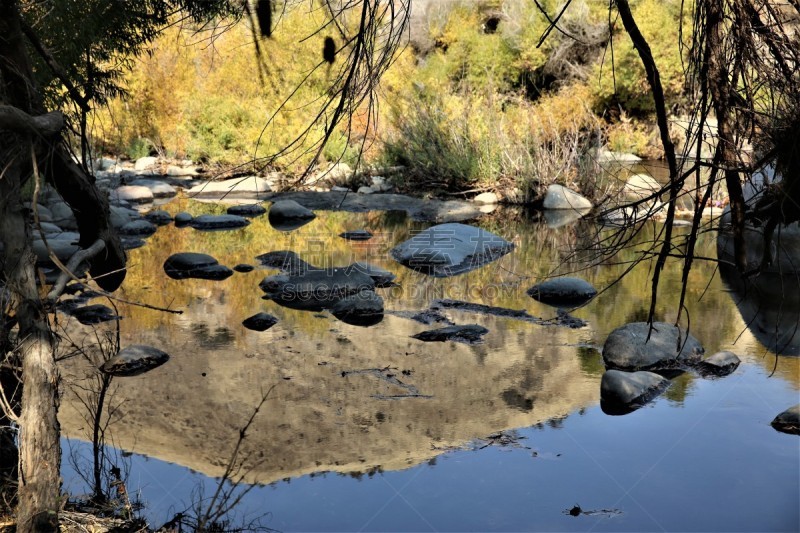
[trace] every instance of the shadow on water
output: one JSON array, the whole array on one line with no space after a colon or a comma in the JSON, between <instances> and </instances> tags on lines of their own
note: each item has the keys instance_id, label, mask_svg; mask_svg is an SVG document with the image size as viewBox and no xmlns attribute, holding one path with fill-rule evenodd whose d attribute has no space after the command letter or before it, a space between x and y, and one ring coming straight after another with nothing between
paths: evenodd
<instances>
[{"instance_id":1,"label":"shadow on water","mask_svg":"<svg viewBox=\"0 0 800 533\"><path fill-rule=\"evenodd\" d=\"M394 263L388 251L431 224L413 222L399 212L318 212L315 220L289 233L274 230L262 216L245 229L211 233L165 225L141 248L130 251L130 272L121 292L124 298L185 311L179 316L146 309L120 304L122 344L151 344L171 354L170 362L142 376L117 380L118 421L109 427L115 446L136 454L130 472L159 472L151 480L137 479L157 497L188 479L206 484L222 474L239 432L266 389L276 387L249 429L242 449L244 481L269 486L252 492L246 507L272 511L278 529L565 529L563 510L578 494L587 508L622 508L628 521L600 523L599 529L653 529L652 515L669 530L686 524L666 511L687 506L685 495L704 501L720 528L739 523L722 515L725 505L779 514L781 525L794 520L784 501L797 494L796 477L784 473L796 465L789 441L779 441L767 423L798 390L797 366L764 354L755 341L737 339L745 327L729 294L709 264L701 264L692 272L689 308L692 332L710 352L733 348L747 364L730 378L712 382L684 373L656 403L625 417L608 418L599 410L599 381L604 369L598 350L610 330L641 315L649 296L649 270L645 264L573 313L589 326L573 329L451 309L440 310L455 324L479 324L489 329L481 344L418 341L411 336L434 327L403 317L401 312L426 310L434 300L447 298L530 312L535 317L554 318L556 311L529 298L525 290L555 271L575 272L598 288L610 285L638 253L633 249L623 251L620 263L589 266L574 252L596 229L585 221L552 229L520 212L499 210L475 223L514 244L514 251L477 270L450 278L434 278ZM310 264L335 267L364 261L397 274L394 286L375 289L389 312L379 324L366 328L348 325L326 312L294 310L263 299L258 282L278 271L257 266L256 255L290 249ZM257 269L220 281L170 279L159 268L171 254L191 251L211 254L224 265L253 264ZM666 264L657 318L673 322L680 280L680 262ZM85 438L80 404L67 394L60 409L64 435L72 440ZM491 447L475 452L471 441L518 429L532 450ZM763 501L757 481L767 463L784 466L774 488L784 493L772 503ZM719 477L712 487L722 491L735 457L739 476L753 489L709 496L709 478ZM279 322L264 333L247 330L240 322L261 310L275 316ZM615 487L636 487L635 472L651 472L664 501L659 502L648 479L627 496ZM216 207L180 200L164 207L171 211L209 212ZM767 412L736 386L741 380L769 402ZM375 236L367 241L347 241L338 234L364 228ZM73 379L86 373L79 360L67 360L63 373ZM704 255L713 254L714 238L704 234L699 245ZM72 335L92 334L90 329L69 321ZM779 456L758 453L766 439ZM736 456L742 448L752 453L745 458ZM776 378L765 377L777 365Z\"/></svg>"}]
</instances>

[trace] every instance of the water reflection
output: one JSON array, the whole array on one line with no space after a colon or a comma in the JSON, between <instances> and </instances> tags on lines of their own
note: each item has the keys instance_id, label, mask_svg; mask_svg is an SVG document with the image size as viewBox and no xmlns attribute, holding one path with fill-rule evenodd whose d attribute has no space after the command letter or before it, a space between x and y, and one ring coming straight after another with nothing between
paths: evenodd
<instances>
[{"instance_id":1,"label":"water reflection","mask_svg":"<svg viewBox=\"0 0 800 533\"><path fill-rule=\"evenodd\" d=\"M489 329L484 344L423 343L410 337L430 327L396 314L387 314L381 323L366 330L343 323L326 313L298 311L263 300L258 286L266 270L238 273L223 281L172 280L159 268L172 253L192 251L211 254L223 264L254 263L254 257L270 251L291 250L313 265L346 265L364 261L397 274L396 286L376 290L388 311L422 311L435 299L449 298L526 311L533 315L551 319L556 311L527 297L525 290L556 270L575 271L597 287L607 287L627 265L587 266L573 251L592 234L585 222L556 229L528 220L522 213L497 211L478 224L515 245L515 251L484 267L454 278L434 278L400 266L389 257L389 250L427 225L411 222L398 213L357 213L319 212L315 222L287 234L273 229L264 217L254 218L247 228L230 232L201 232L163 226L144 247L130 252L130 272L122 291L124 299L184 310L183 315L166 315L153 310L121 305L122 346L134 343L155 345L172 355L170 362L146 375L118 381L119 420L109 428L116 446L174 462L211 476L220 475L244 423L264 391L276 385L264 409L256 419L245 444L247 481L265 483L325 470L346 473L402 469L431 460L448 448L507 429L533 426L598 404L602 361L597 350L610 330L640 316L650 292L648 268L637 269L576 313L590 325L576 330L448 309L442 311L454 324L478 323ZM689 302L693 333L711 352L730 346L743 326L710 265L700 265L692 273L691 292L704 300ZM661 320L673 321L682 264L670 261L662 278L663 296L656 311ZM83 437L81 406L67 394L60 410L65 435ZM262 310L280 319L268 332L253 332L241 326L242 320ZM166 206L171 212L212 213L224 208L179 200ZM698 378L688 374L666 396L670 402L682 403ZM351 228L364 228L375 235L368 242L346 241L337 235ZM75 377L86 373L79 360L69 360L64 372ZM779 369L796 387L797 369ZM699 245L706 255L714 242L704 236ZM68 324L74 334L92 332L76 324ZM771 365L772 361L755 360L756 364Z\"/></svg>"}]
</instances>

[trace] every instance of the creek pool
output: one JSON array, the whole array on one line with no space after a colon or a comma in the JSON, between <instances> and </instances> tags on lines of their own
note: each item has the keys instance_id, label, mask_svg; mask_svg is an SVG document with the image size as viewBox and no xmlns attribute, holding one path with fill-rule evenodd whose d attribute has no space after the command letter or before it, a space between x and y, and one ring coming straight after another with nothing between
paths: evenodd
<instances>
[{"instance_id":1,"label":"creek pool","mask_svg":"<svg viewBox=\"0 0 800 533\"><path fill-rule=\"evenodd\" d=\"M646 261L616 282L638 254L634 245L600 265L590 263L597 226L585 221L552 229L536 214L502 208L470 223L491 231L516 245L513 252L477 270L454 277L432 278L393 262L388 250L432 223L411 222L403 213L318 211L316 220L291 232L276 231L262 215L245 228L217 233L165 225L140 248L129 251L129 273L119 297L184 312L171 314L117 302L121 344L150 344L171 354L170 362L143 375L113 380L108 403L114 411L107 435L127 473L126 489L144 502L142 513L154 528L213 493L246 423L264 393L269 397L252 421L237 457L239 491L252 487L230 513L231 524L259 524L283 531L800 531L800 438L775 431L769 423L777 414L800 401L800 358L776 355L763 345L764 332L751 331L740 313L742 296L721 280L713 262L698 261L690 274L687 304L691 331L709 354L731 349L743 362L729 377L708 380L689 372L673 378L670 388L648 405L625 416L607 416L599 406L602 359L599 351L608 333L622 324L647 318L651 267ZM387 313L379 324L367 328L344 324L329 314L289 309L262 299L258 283L275 270L260 268L219 281L168 279L161 266L174 252L208 252L225 265L256 264L255 256L274 250L292 250L311 264L341 266L364 260L397 274L397 286L380 290ZM410 336L433 327L409 320L404 312L425 310L434 299L449 298L531 312L536 317L555 318L556 311L526 296L528 287L554 273L574 272L603 291L590 303L572 313L589 324L576 329L446 309L445 313L454 323L484 325L489 331L482 344L425 343ZM61 362L66 388L60 412L63 433L65 490L76 495L88 491L81 475L91 454L90 431L79 397L90 368L78 357ZM669 261L661 282L657 319L675 321L682 264ZM63 316L61 323L72 344L85 346L114 326L85 327ZM161 206L170 212L221 213L226 207L182 198ZM280 319L266 332L247 331L240 322L262 310ZM368 228L375 237L363 243L341 239L340 232ZM716 255L716 233L702 234L698 255ZM646 242L660 226L650 223L635 242Z\"/></svg>"}]
</instances>

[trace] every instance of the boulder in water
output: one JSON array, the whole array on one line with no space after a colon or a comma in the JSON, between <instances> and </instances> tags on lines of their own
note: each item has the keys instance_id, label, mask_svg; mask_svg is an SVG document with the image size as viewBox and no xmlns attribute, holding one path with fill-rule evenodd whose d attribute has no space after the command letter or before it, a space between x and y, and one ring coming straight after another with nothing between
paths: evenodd
<instances>
[{"instance_id":1,"label":"boulder in water","mask_svg":"<svg viewBox=\"0 0 800 533\"><path fill-rule=\"evenodd\" d=\"M580 278L572 277L560 277L543 281L528 289L527 294L536 300L548 305L559 307L573 307L584 304L593 298L597 293L596 289L588 282Z\"/></svg>"},{"instance_id":2,"label":"boulder in water","mask_svg":"<svg viewBox=\"0 0 800 533\"><path fill-rule=\"evenodd\" d=\"M799 404L789 408L775 417L775 418L771 423L772 427L781 432L791 434L800 435L800 404Z\"/></svg>"},{"instance_id":3,"label":"boulder in water","mask_svg":"<svg viewBox=\"0 0 800 533\"><path fill-rule=\"evenodd\" d=\"M615 370L607 370L603 375L601 381L601 408L605 413L615 415L626 414L644 405L667 388L670 382L665 378L657 374L645 371L631 372L632 373Z\"/></svg>"},{"instance_id":4,"label":"boulder in water","mask_svg":"<svg viewBox=\"0 0 800 533\"><path fill-rule=\"evenodd\" d=\"M223 280L229 277L233 274L232 270L224 266L219 264L215 258L207 254L188 252L172 254L164 263L164 269L166 274L171 278L180 280L181 279L194 278L212 280Z\"/></svg>"},{"instance_id":5,"label":"boulder in water","mask_svg":"<svg viewBox=\"0 0 800 533\"><path fill-rule=\"evenodd\" d=\"M607 337L603 349L603 358L607 368L629 371L646 370L652 371L681 369L691 366L699 361L704 350L699 341L682 329L670 324L659 322L653 323L653 328L646 322L628 323L616 329Z\"/></svg>"},{"instance_id":6,"label":"boulder in water","mask_svg":"<svg viewBox=\"0 0 800 533\"><path fill-rule=\"evenodd\" d=\"M453 325L437 329L425 331L411 336L413 338L427 342L437 342L452 341L470 344L477 344L483 342L482 338L489 330L477 324L471 324L469 325Z\"/></svg>"},{"instance_id":7,"label":"boulder in water","mask_svg":"<svg viewBox=\"0 0 800 533\"><path fill-rule=\"evenodd\" d=\"M242 321L242 324L245 328L256 331L265 331L275 325L279 321L276 317L264 312L260 312Z\"/></svg>"},{"instance_id":8,"label":"boulder in water","mask_svg":"<svg viewBox=\"0 0 800 533\"><path fill-rule=\"evenodd\" d=\"M99 369L105 373L114 376L127 377L140 375L161 365L169 360L169 355L162 351L153 347L142 345L131 345L121 350L118 354L107 361Z\"/></svg>"},{"instance_id":9,"label":"boulder in water","mask_svg":"<svg viewBox=\"0 0 800 533\"><path fill-rule=\"evenodd\" d=\"M196 229L208 231L236 229L249 225L250 221L246 218L234 215L212 215L206 214L194 218L187 224Z\"/></svg>"},{"instance_id":10,"label":"boulder in water","mask_svg":"<svg viewBox=\"0 0 800 533\"><path fill-rule=\"evenodd\" d=\"M266 294L265 298L270 299L283 306L296 309L318 311L330 308L340 300L346 297L364 290L373 290L376 286L372 278L353 269L341 268L329 268L331 269L313 270L290 274L280 274L264 278L259 286Z\"/></svg>"},{"instance_id":11,"label":"boulder in water","mask_svg":"<svg viewBox=\"0 0 800 533\"><path fill-rule=\"evenodd\" d=\"M273 203L269 210L268 217L269 222L275 229L283 231L289 231L299 228L314 219L317 216L310 210L293 200L280 200Z\"/></svg>"},{"instance_id":12,"label":"boulder in water","mask_svg":"<svg viewBox=\"0 0 800 533\"><path fill-rule=\"evenodd\" d=\"M741 362L738 356L729 351L723 351L714 354L695 364L694 368L704 377L719 377L726 376L734 372Z\"/></svg>"}]
</instances>

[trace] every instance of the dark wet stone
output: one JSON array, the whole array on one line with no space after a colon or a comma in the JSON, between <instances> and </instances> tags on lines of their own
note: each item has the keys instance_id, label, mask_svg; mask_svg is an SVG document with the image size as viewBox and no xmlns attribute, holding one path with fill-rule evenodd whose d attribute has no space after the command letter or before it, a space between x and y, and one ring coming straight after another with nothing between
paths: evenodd
<instances>
[{"instance_id":1,"label":"dark wet stone","mask_svg":"<svg viewBox=\"0 0 800 533\"><path fill-rule=\"evenodd\" d=\"M80 249L76 240L59 238L57 239L48 239L46 246L42 240L34 240L32 243L32 249L37 258L37 262L41 264L49 264L52 262L49 255L50 251L54 252L58 259L63 262L68 261L72 255Z\"/></svg>"},{"instance_id":2,"label":"dark wet stone","mask_svg":"<svg viewBox=\"0 0 800 533\"><path fill-rule=\"evenodd\" d=\"M344 232L339 235L341 237L347 240L360 241L365 241L371 239L373 236L373 234L367 230L362 229L356 230Z\"/></svg>"},{"instance_id":3,"label":"dark wet stone","mask_svg":"<svg viewBox=\"0 0 800 533\"><path fill-rule=\"evenodd\" d=\"M798 404L777 415L771 423L772 427L778 431L790 434L800 435L800 404Z\"/></svg>"},{"instance_id":4,"label":"dark wet stone","mask_svg":"<svg viewBox=\"0 0 800 533\"><path fill-rule=\"evenodd\" d=\"M189 225L192 221L194 217L190 214L186 212L180 212L175 215L174 220L175 225L179 227L185 226Z\"/></svg>"},{"instance_id":5,"label":"dark wet stone","mask_svg":"<svg viewBox=\"0 0 800 533\"><path fill-rule=\"evenodd\" d=\"M300 273L309 270L316 270L316 268L303 260L294 252L290 251L273 251L257 256L256 258L262 266L270 268L275 268L287 273Z\"/></svg>"},{"instance_id":6,"label":"dark wet stone","mask_svg":"<svg viewBox=\"0 0 800 533\"><path fill-rule=\"evenodd\" d=\"M405 266L436 277L447 277L467 272L483 266L510 252L514 248L513 244L496 235L476 227L455 223L436 225L420 232L410 239L393 248L390 253L394 259Z\"/></svg>"},{"instance_id":7,"label":"dark wet stone","mask_svg":"<svg viewBox=\"0 0 800 533\"><path fill-rule=\"evenodd\" d=\"M120 235L127 236L148 236L154 234L157 230L157 226L147 220L140 219L138 220L134 220L122 226L118 231Z\"/></svg>"},{"instance_id":8,"label":"dark wet stone","mask_svg":"<svg viewBox=\"0 0 800 533\"><path fill-rule=\"evenodd\" d=\"M236 205L230 206L227 210L227 214L245 217L256 217L262 215L268 211L262 205L258 204L247 204L245 205Z\"/></svg>"},{"instance_id":9,"label":"dark wet stone","mask_svg":"<svg viewBox=\"0 0 800 533\"><path fill-rule=\"evenodd\" d=\"M608 370L603 375L601 381L601 408L607 414L617 415L626 414L644 405L665 390L670 384L669 380L655 373L644 371L632 372L632 373L615 370Z\"/></svg>"},{"instance_id":10,"label":"dark wet stone","mask_svg":"<svg viewBox=\"0 0 800 533\"><path fill-rule=\"evenodd\" d=\"M242 325L246 328L256 331L265 331L275 325L279 321L276 317L264 312L260 312L242 321Z\"/></svg>"},{"instance_id":11,"label":"dark wet stone","mask_svg":"<svg viewBox=\"0 0 800 533\"><path fill-rule=\"evenodd\" d=\"M234 215L210 215L206 214L194 218L187 224L196 229L208 231L215 230L225 230L241 228L250 224L250 221L246 218Z\"/></svg>"},{"instance_id":12,"label":"dark wet stone","mask_svg":"<svg viewBox=\"0 0 800 533\"><path fill-rule=\"evenodd\" d=\"M572 277L560 277L546 280L531 287L527 292L528 295L536 300L551 306L562 307L572 307L584 304L597 294L596 289L589 283L583 279Z\"/></svg>"},{"instance_id":13,"label":"dark wet stone","mask_svg":"<svg viewBox=\"0 0 800 533\"><path fill-rule=\"evenodd\" d=\"M316 215L310 210L293 200L280 200L273 203L269 210L268 219L273 228L282 231L290 231L299 228L314 219Z\"/></svg>"},{"instance_id":14,"label":"dark wet stone","mask_svg":"<svg viewBox=\"0 0 800 533\"><path fill-rule=\"evenodd\" d=\"M705 359L698 362L694 367L703 377L719 377L726 376L734 372L741 362L739 358L733 353L729 351L723 351L714 354Z\"/></svg>"},{"instance_id":15,"label":"dark wet stone","mask_svg":"<svg viewBox=\"0 0 800 533\"><path fill-rule=\"evenodd\" d=\"M142 345L131 345L121 350L118 354L107 361L100 368L101 371L112 376L127 377L140 375L165 363L169 360L169 355L162 351L153 347Z\"/></svg>"},{"instance_id":16,"label":"dark wet stone","mask_svg":"<svg viewBox=\"0 0 800 533\"><path fill-rule=\"evenodd\" d=\"M698 362L704 350L699 341L682 329L670 324L659 322L653 323L654 329L650 333L650 325L644 322L629 323L616 329L606 339L603 349L603 358L607 368L631 371L640 370L648 370L655 371L685 368ZM651 336L648 342L648 332Z\"/></svg>"},{"instance_id":17,"label":"dark wet stone","mask_svg":"<svg viewBox=\"0 0 800 533\"><path fill-rule=\"evenodd\" d=\"M186 252L171 255L164 263L164 269L166 274L173 279L181 279L194 278L212 280L224 280L232 275L233 271L223 265L218 264L217 260L211 256L206 254Z\"/></svg>"},{"instance_id":18,"label":"dark wet stone","mask_svg":"<svg viewBox=\"0 0 800 533\"><path fill-rule=\"evenodd\" d=\"M330 308L340 300L348 296L364 290L372 290L376 287L374 281L368 276L352 269L340 268L332 268L323 270L309 270L301 273L291 274L284 273L264 278L259 286L266 294L265 298L270 299L283 306L296 309L318 311Z\"/></svg>"},{"instance_id":19,"label":"dark wet stone","mask_svg":"<svg viewBox=\"0 0 800 533\"><path fill-rule=\"evenodd\" d=\"M372 326L382 321L384 314L384 308L383 299L373 291L369 290L364 290L338 300L330 309L331 313L338 319L348 324L360 326Z\"/></svg>"},{"instance_id":20,"label":"dark wet stone","mask_svg":"<svg viewBox=\"0 0 800 533\"><path fill-rule=\"evenodd\" d=\"M87 325L91 325L114 320L121 318L120 316L116 315L112 309L104 305L97 304L87 306L74 308L69 313L74 317L82 324Z\"/></svg>"},{"instance_id":21,"label":"dark wet stone","mask_svg":"<svg viewBox=\"0 0 800 533\"><path fill-rule=\"evenodd\" d=\"M392 286L396 277L396 275L386 270L374 265L368 263L356 262L347 267L349 269L353 269L366 275L372 278L376 287L381 288Z\"/></svg>"},{"instance_id":22,"label":"dark wet stone","mask_svg":"<svg viewBox=\"0 0 800 533\"><path fill-rule=\"evenodd\" d=\"M168 224L172 222L173 220L172 216L166 211L162 210L155 210L151 211L144 215L145 219L154 224L160 226Z\"/></svg>"},{"instance_id":23,"label":"dark wet stone","mask_svg":"<svg viewBox=\"0 0 800 533\"><path fill-rule=\"evenodd\" d=\"M425 331L411 336L413 338L427 342L438 342L451 341L460 342L468 344L477 344L482 342L482 338L489 330L477 324L472 324L468 325L454 325L432 330Z\"/></svg>"},{"instance_id":24,"label":"dark wet stone","mask_svg":"<svg viewBox=\"0 0 800 533\"><path fill-rule=\"evenodd\" d=\"M234 271L242 273L245 273L253 271L255 267L251 265L247 264L239 264L233 267Z\"/></svg>"}]
</instances>

